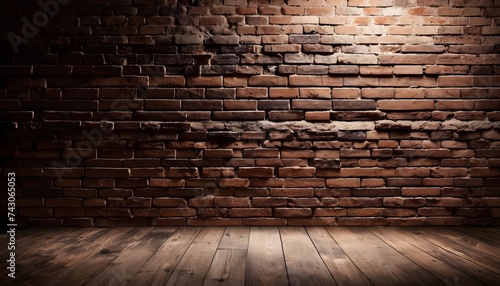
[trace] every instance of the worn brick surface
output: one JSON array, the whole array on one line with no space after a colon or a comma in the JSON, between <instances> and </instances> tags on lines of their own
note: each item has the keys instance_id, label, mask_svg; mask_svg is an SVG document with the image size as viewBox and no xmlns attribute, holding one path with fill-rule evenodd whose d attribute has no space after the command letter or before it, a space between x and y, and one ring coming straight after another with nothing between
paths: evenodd
<instances>
[{"instance_id":1,"label":"worn brick surface","mask_svg":"<svg viewBox=\"0 0 500 286\"><path fill-rule=\"evenodd\" d=\"M34 0L0 3L0 18L5 36L0 47L0 167L3 178L10 172L16 172L18 224L58 226L165 225L279 225L384 225L395 226L500 224L500 58L498 54L498 1L287 0L256 1L252 0L200 1L91 1L82 6L77 1L57 5L56 11L42 23L43 8Z\"/></svg>"}]
</instances>

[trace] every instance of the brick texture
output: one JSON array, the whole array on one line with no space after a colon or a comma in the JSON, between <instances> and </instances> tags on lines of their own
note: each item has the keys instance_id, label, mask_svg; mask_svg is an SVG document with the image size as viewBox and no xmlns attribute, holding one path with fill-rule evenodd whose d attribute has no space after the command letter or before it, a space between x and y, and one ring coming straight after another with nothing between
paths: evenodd
<instances>
[{"instance_id":1,"label":"brick texture","mask_svg":"<svg viewBox=\"0 0 500 286\"><path fill-rule=\"evenodd\" d=\"M19 225L59 226L162 225L500 225L500 75L498 1L432 1L240 0L220 1L141 0L70 2L25 0L0 2L2 30L0 77L0 165L2 178L15 171L17 182L17 221Z\"/></svg>"}]
</instances>

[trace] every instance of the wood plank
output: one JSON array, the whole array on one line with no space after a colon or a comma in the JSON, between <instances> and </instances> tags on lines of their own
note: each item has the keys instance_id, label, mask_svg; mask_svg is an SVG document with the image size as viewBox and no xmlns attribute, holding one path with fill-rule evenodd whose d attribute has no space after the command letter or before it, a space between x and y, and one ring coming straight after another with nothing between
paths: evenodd
<instances>
[{"instance_id":1,"label":"wood plank","mask_svg":"<svg viewBox=\"0 0 500 286\"><path fill-rule=\"evenodd\" d=\"M65 236L71 236L71 233L77 229L75 228L22 228L16 230L16 275L20 273L19 271L25 272L30 265L28 259L41 258L35 248L31 246L35 245L52 245L56 239ZM0 253L1 257L9 257L6 255L11 254L5 246ZM6 277L9 272L5 267L0 270L0 277ZM2 245L6 245L8 237L6 232L2 234ZM14 280L9 282L14 283Z\"/></svg>"},{"instance_id":2,"label":"wood plank","mask_svg":"<svg viewBox=\"0 0 500 286\"><path fill-rule=\"evenodd\" d=\"M366 277L356 266L349 257L345 254L337 243L331 237L324 227L308 227L306 229L311 239L324 262L338 285L347 285L345 286L354 285L373 285Z\"/></svg>"},{"instance_id":3,"label":"wood plank","mask_svg":"<svg viewBox=\"0 0 500 286\"><path fill-rule=\"evenodd\" d=\"M402 228L397 232L404 240L410 243L415 247L416 251L423 251L453 267L462 271L474 279L485 285L496 285L500 280L496 274L470 261L445 250L433 244L406 228ZM449 279L455 280L454 277ZM383 231L389 231L388 229Z\"/></svg>"},{"instance_id":4,"label":"wood plank","mask_svg":"<svg viewBox=\"0 0 500 286\"><path fill-rule=\"evenodd\" d=\"M374 227L367 228L378 237L397 251L440 279L444 285L456 283L460 285L477 285L481 283L459 269L452 267L426 252L419 250L415 251L415 246L407 241L407 237L401 232L401 229Z\"/></svg>"},{"instance_id":5,"label":"wood plank","mask_svg":"<svg viewBox=\"0 0 500 286\"><path fill-rule=\"evenodd\" d=\"M68 234L76 230L78 228L61 227L61 228L32 227L28 228L16 228L16 243L21 243L27 241L33 242L33 240L39 241L43 237L43 241L54 238L56 238L58 234ZM3 232L2 236L7 240L7 234Z\"/></svg>"},{"instance_id":6,"label":"wood plank","mask_svg":"<svg viewBox=\"0 0 500 286\"><path fill-rule=\"evenodd\" d=\"M200 232L201 228L195 227L180 227L173 235L166 240L163 244L150 258L133 278L128 285L135 285L139 286L148 285L154 286L155 285L165 285L178 264L193 241Z\"/></svg>"},{"instance_id":7,"label":"wood plank","mask_svg":"<svg viewBox=\"0 0 500 286\"><path fill-rule=\"evenodd\" d=\"M169 279L166 285L175 285L180 286L184 285L189 286L198 285L202 285L210 266L225 229L224 227L212 227L208 228L203 228L184 255Z\"/></svg>"},{"instance_id":8,"label":"wood plank","mask_svg":"<svg viewBox=\"0 0 500 286\"><path fill-rule=\"evenodd\" d=\"M418 234L419 236L440 247L459 256L469 260L487 269L500 275L500 261L499 257L500 253L497 249L484 245L475 245L463 239L463 237L458 239L452 234L444 230L419 228L412 228L413 232Z\"/></svg>"},{"instance_id":9,"label":"wood plank","mask_svg":"<svg viewBox=\"0 0 500 286\"><path fill-rule=\"evenodd\" d=\"M16 245L23 250L18 252L17 254L20 259L23 257L32 257L36 253L46 250L52 252L52 248L63 245L68 241L73 241L81 239L83 235L92 235L88 231L88 229L79 228L34 228L25 230L22 235L16 235ZM32 248L31 245L44 245L43 249ZM100 229L96 229L94 231L96 232Z\"/></svg>"},{"instance_id":10,"label":"wood plank","mask_svg":"<svg viewBox=\"0 0 500 286\"><path fill-rule=\"evenodd\" d=\"M480 242L497 248L499 247L498 243L500 240L500 228L488 227L489 228L479 227L472 227L458 227L448 228L452 231L455 231L457 236L465 236L473 238Z\"/></svg>"},{"instance_id":11,"label":"wood plank","mask_svg":"<svg viewBox=\"0 0 500 286\"><path fill-rule=\"evenodd\" d=\"M448 228L438 228L436 234L445 236L446 238L454 241L459 244L467 245L471 249L475 249L480 253L489 256L494 259L499 260L500 249L500 245L498 243L500 240L500 233L497 234L493 233L487 233L484 239L480 239L474 236L474 233L481 233L482 228L474 229L473 231L463 230L459 230Z\"/></svg>"},{"instance_id":12,"label":"wood plank","mask_svg":"<svg viewBox=\"0 0 500 286\"><path fill-rule=\"evenodd\" d=\"M258 285L288 285L288 281L280 237L279 231L277 228L269 227L252 227L250 230L249 242L247 258L247 264L245 278L245 285L249 286Z\"/></svg>"},{"instance_id":13,"label":"wood plank","mask_svg":"<svg viewBox=\"0 0 500 286\"><path fill-rule=\"evenodd\" d=\"M328 269L324 263L310 239L307 233L303 227L280 227L280 231L283 247L283 251L287 268L289 283L291 285L336 285L336 284Z\"/></svg>"},{"instance_id":14,"label":"wood plank","mask_svg":"<svg viewBox=\"0 0 500 286\"><path fill-rule=\"evenodd\" d=\"M91 254L77 262L77 267L71 267L63 271L49 280L45 285L61 285L63 282L67 285L83 285L105 269L107 267L124 251L135 244L147 234L151 232L152 228L125 228L116 235L108 235L106 240L90 249L87 251ZM175 231L175 228L171 231L171 232Z\"/></svg>"},{"instance_id":15,"label":"wood plank","mask_svg":"<svg viewBox=\"0 0 500 286\"><path fill-rule=\"evenodd\" d=\"M248 249L248 244L250 229L249 227L228 227L225 232L219 245L218 249Z\"/></svg>"},{"instance_id":16,"label":"wood plank","mask_svg":"<svg viewBox=\"0 0 500 286\"><path fill-rule=\"evenodd\" d=\"M327 230L333 238L343 250L373 284L378 285L440 285L442 282L434 276L399 253L379 239L366 229L357 227L349 228L340 227L336 228L328 227Z\"/></svg>"},{"instance_id":17,"label":"wood plank","mask_svg":"<svg viewBox=\"0 0 500 286\"><path fill-rule=\"evenodd\" d=\"M216 253L207 275L207 276L203 285L208 286L226 285L233 286L244 285L245 281L245 271L247 251L244 249L219 249Z\"/></svg>"},{"instance_id":18,"label":"wood plank","mask_svg":"<svg viewBox=\"0 0 500 286\"><path fill-rule=\"evenodd\" d=\"M112 263L85 285L127 285L144 264L166 240L172 233L161 229L156 229L146 234L136 244L122 252Z\"/></svg>"},{"instance_id":19,"label":"wood plank","mask_svg":"<svg viewBox=\"0 0 500 286\"><path fill-rule=\"evenodd\" d=\"M82 228L71 233L66 236L62 236L48 244L43 242L35 247L29 241L25 241L26 247L19 247L17 253L21 254L16 262L16 271L19 276L14 283L18 285L32 281L36 281L45 282L60 271L65 267L70 267L72 263L76 263L80 257L88 255L84 250L86 246L92 245L93 242L101 237L109 230L105 229L88 229ZM25 257L26 253L30 253L31 257Z\"/></svg>"}]
</instances>

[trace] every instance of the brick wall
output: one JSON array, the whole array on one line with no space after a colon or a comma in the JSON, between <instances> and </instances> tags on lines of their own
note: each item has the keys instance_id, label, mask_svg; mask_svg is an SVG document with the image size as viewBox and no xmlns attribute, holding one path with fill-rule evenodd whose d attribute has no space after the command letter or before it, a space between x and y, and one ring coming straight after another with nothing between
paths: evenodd
<instances>
[{"instance_id":1,"label":"brick wall","mask_svg":"<svg viewBox=\"0 0 500 286\"><path fill-rule=\"evenodd\" d=\"M35 1L2 1L0 10L2 31L0 101L2 177L16 171L18 224L40 226L188 225L496 225L500 222L500 26L500 0L222 0L101 0L97 1L41 0L42 6Z\"/></svg>"}]
</instances>

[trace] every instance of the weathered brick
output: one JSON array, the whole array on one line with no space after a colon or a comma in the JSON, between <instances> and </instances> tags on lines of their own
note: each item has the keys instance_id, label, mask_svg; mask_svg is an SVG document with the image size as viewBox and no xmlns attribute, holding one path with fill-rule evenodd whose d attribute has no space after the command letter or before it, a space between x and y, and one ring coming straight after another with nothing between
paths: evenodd
<instances>
[{"instance_id":1,"label":"weathered brick","mask_svg":"<svg viewBox=\"0 0 500 286\"><path fill-rule=\"evenodd\" d=\"M378 58L378 63L381 64L417 64L415 65L422 64L435 64L436 62L436 56L434 55L409 54L396 54L394 55L379 55Z\"/></svg>"},{"instance_id":2,"label":"weathered brick","mask_svg":"<svg viewBox=\"0 0 500 286\"><path fill-rule=\"evenodd\" d=\"M283 62L283 57L280 55L266 55L256 54L258 55L252 54L242 54L241 57L241 64L279 64Z\"/></svg>"},{"instance_id":3,"label":"weathered brick","mask_svg":"<svg viewBox=\"0 0 500 286\"><path fill-rule=\"evenodd\" d=\"M284 168L279 168L278 172L278 176L281 177L313 177L315 173L316 169L313 167L282 167Z\"/></svg>"},{"instance_id":4,"label":"weathered brick","mask_svg":"<svg viewBox=\"0 0 500 286\"><path fill-rule=\"evenodd\" d=\"M382 110L430 110L434 109L434 100L378 100L377 103L377 107Z\"/></svg>"},{"instance_id":5,"label":"weathered brick","mask_svg":"<svg viewBox=\"0 0 500 286\"><path fill-rule=\"evenodd\" d=\"M215 197L214 196L213 201L214 206L219 207L243 208L247 208L251 207L250 200L249 198L241 197L242 198L230 197Z\"/></svg>"},{"instance_id":6,"label":"weathered brick","mask_svg":"<svg viewBox=\"0 0 500 286\"><path fill-rule=\"evenodd\" d=\"M312 210L309 208L275 208L274 211L274 216L279 217L307 217L312 216Z\"/></svg>"},{"instance_id":7,"label":"weathered brick","mask_svg":"<svg viewBox=\"0 0 500 286\"><path fill-rule=\"evenodd\" d=\"M238 171L238 175L239 177L250 178L263 178L274 177L274 170L273 168L259 167L240 167Z\"/></svg>"},{"instance_id":8,"label":"weathered brick","mask_svg":"<svg viewBox=\"0 0 500 286\"><path fill-rule=\"evenodd\" d=\"M264 120L265 118L265 112L257 111L214 111L213 114L213 118L217 120Z\"/></svg>"},{"instance_id":9,"label":"weathered brick","mask_svg":"<svg viewBox=\"0 0 500 286\"><path fill-rule=\"evenodd\" d=\"M288 81L288 78L283 76L276 76L261 75L257 76L251 76L248 80L248 84L251 86L286 86Z\"/></svg>"},{"instance_id":10,"label":"weathered brick","mask_svg":"<svg viewBox=\"0 0 500 286\"><path fill-rule=\"evenodd\" d=\"M335 110L364 110L375 109L375 101L371 100L336 100L332 101L332 109Z\"/></svg>"},{"instance_id":11,"label":"weathered brick","mask_svg":"<svg viewBox=\"0 0 500 286\"><path fill-rule=\"evenodd\" d=\"M307 99L309 100L301 99L293 99L291 108L293 109L314 110L324 110L331 109L331 102L328 100L315 100Z\"/></svg>"}]
</instances>

